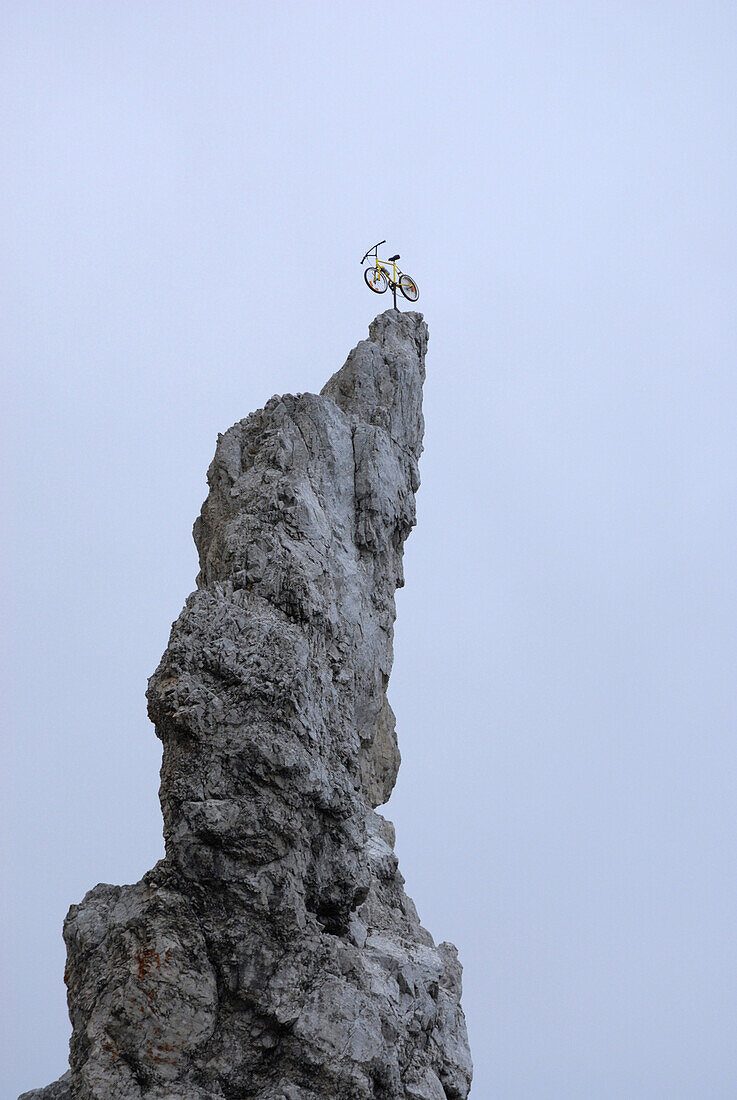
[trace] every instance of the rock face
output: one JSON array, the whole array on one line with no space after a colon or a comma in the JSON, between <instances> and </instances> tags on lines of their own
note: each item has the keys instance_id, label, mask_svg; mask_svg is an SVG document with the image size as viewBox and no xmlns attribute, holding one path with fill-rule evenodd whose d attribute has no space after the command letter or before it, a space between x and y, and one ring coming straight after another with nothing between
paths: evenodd
<instances>
[{"instance_id":1,"label":"rock face","mask_svg":"<svg viewBox=\"0 0 737 1100\"><path fill-rule=\"evenodd\" d=\"M435 945L405 893L393 848L394 828L374 810L391 795L399 764L394 718L385 693L391 669L395 589L403 584L402 547L414 523L423 426L421 401L427 329L420 314L383 313L320 393L279 396L221 436L208 474L209 494L193 530L201 561L197 585L173 628L167 649L148 687L149 712L164 747L160 791L167 856L134 886L98 885L69 913L63 929L69 957L65 975L72 1026L70 1072L52 1086L25 1094L26 1100L463 1100L470 1090L471 1064L460 998L462 971L452 944Z\"/></svg>"}]
</instances>

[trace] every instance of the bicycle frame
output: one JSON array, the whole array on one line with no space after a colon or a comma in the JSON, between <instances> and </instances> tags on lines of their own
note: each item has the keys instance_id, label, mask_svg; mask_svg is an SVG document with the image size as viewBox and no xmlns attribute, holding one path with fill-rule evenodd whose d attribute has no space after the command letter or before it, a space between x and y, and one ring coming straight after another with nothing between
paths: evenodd
<instances>
[{"instance_id":1,"label":"bicycle frame","mask_svg":"<svg viewBox=\"0 0 737 1100\"><path fill-rule=\"evenodd\" d=\"M396 285L397 283L397 273L401 276L402 272L397 266L396 261L391 262L392 274L390 275L388 266L384 266L391 261L381 261L377 258L375 266L384 271L388 278L391 286Z\"/></svg>"},{"instance_id":2,"label":"bicycle frame","mask_svg":"<svg viewBox=\"0 0 737 1100\"><path fill-rule=\"evenodd\" d=\"M378 245L364 257L364 263L366 258L373 256L375 262L371 265L384 272L389 280L390 286L393 287L397 285L397 275L401 276L403 273L397 266L396 261L380 260L377 253ZM388 265L391 264L391 275Z\"/></svg>"}]
</instances>

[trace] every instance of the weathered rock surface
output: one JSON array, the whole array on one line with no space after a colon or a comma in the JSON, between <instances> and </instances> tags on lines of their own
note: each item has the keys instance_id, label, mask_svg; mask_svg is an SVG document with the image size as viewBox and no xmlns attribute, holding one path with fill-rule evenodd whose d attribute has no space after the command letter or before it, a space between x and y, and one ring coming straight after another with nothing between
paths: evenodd
<instances>
[{"instance_id":1,"label":"weathered rock surface","mask_svg":"<svg viewBox=\"0 0 737 1100\"><path fill-rule=\"evenodd\" d=\"M208 475L210 491L193 531L201 560L197 586L174 625L167 649L148 686L149 712L164 747L160 791L167 856L135 886L95 886L65 919L68 997L72 1026L70 1073L53 1085L24 1095L27 1100L461 1100L470 1091L471 1063L460 1000L461 970L453 945L435 945L405 893L393 849L394 827L374 811L392 791L399 764L394 718L385 693L391 669L395 589L402 584L402 546L414 523L423 426L421 401L427 330L420 314L389 311L381 315L321 393L279 396L221 436Z\"/></svg>"}]
</instances>

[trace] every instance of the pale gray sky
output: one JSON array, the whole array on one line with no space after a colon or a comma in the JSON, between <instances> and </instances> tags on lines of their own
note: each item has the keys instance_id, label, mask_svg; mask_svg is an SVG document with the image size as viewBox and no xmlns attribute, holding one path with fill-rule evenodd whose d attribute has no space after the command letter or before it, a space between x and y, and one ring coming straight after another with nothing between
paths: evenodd
<instances>
[{"instance_id":1,"label":"pale gray sky","mask_svg":"<svg viewBox=\"0 0 737 1100\"><path fill-rule=\"evenodd\" d=\"M396 822L401 866L426 926L458 945L465 968L465 1004L476 1067L474 1100L707 1100L737 1096L736 688L735 159L737 8L731 3L648 0L472 3L300 2L3 2L0 53L5 168L0 176L4 378L2 383L4 834L8 866L2 916L2 1096L47 1083L64 1071L68 1035L60 928L66 909L98 881L133 882L161 855L157 747L143 693L197 570L191 535L217 433L279 392L319 389L386 304L363 286L359 257L383 236L418 281L430 336L419 526L408 543L391 688L404 762L387 815Z\"/></svg>"}]
</instances>

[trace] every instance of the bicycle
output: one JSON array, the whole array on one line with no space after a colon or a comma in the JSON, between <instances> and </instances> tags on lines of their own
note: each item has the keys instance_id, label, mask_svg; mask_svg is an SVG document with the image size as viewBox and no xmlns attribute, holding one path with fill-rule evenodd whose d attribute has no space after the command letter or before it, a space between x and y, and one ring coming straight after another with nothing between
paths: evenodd
<instances>
[{"instance_id":1,"label":"bicycle","mask_svg":"<svg viewBox=\"0 0 737 1100\"><path fill-rule=\"evenodd\" d=\"M368 250L361 261L362 265L370 255L375 259L373 265L366 268L364 272L364 279L369 289L376 293L381 294L391 287L394 295L395 309L396 307L396 293L397 287L407 300L414 302L418 300L419 290L414 279L399 269L396 262L400 259L399 253L383 261L378 258L378 247L387 241L381 241ZM393 265L390 270L387 264Z\"/></svg>"}]
</instances>

